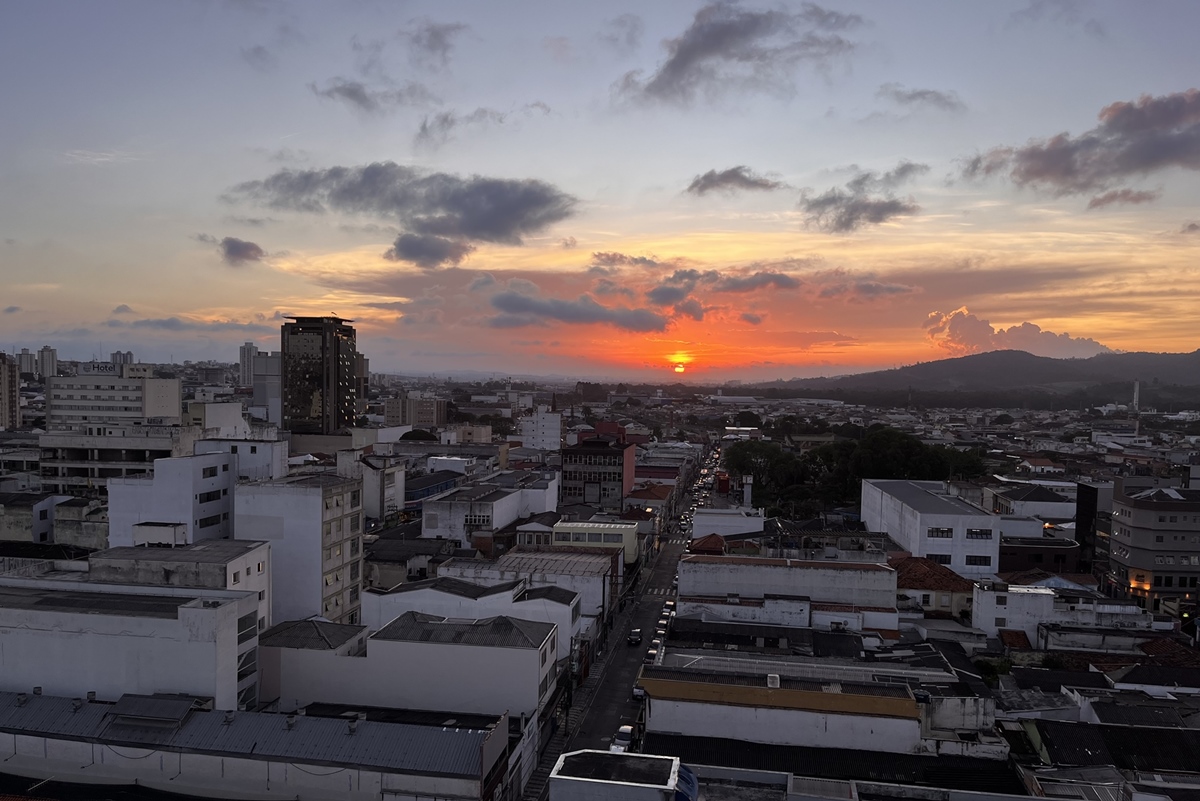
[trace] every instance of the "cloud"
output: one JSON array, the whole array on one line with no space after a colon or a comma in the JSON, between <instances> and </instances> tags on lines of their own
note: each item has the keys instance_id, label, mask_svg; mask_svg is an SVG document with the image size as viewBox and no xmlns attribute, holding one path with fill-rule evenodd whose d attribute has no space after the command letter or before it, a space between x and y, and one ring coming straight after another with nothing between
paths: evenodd
<instances>
[{"instance_id":1,"label":"cloud","mask_svg":"<svg viewBox=\"0 0 1200 801\"><path fill-rule=\"evenodd\" d=\"M135 314L134 311L128 304L119 304L109 313L113 315L118 315Z\"/></svg>"},{"instance_id":2,"label":"cloud","mask_svg":"<svg viewBox=\"0 0 1200 801\"><path fill-rule=\"evenodd\" d=\"M1200 223L1192 222L1184 225L1181 229L1180 233L1189 234L1196 233L1200 233Z\"/></svg>"},{"instance_id":3,"label":"cloud","mask_svg":"<svg viewBox=\"0 0 1200 801\"><path fill-rule=\"evenodd\" d=\"M761 315L749 312L740 313L739 319L751 325L758 325L762 323L765 318Z\"/></svg>"},{"instance_id":4,"label":"cloud","mask_svg":"<svg viewBox=\"0 0 1200 801\"><path fill-rule=\"evenodd\" d=\"M452 139L455 131L468 127L486 127L490 125L503 125L516 113L528 118L536 113L547 115L552 111L548 105L540 101L525 104L514 112L502 112L488 107L480 107L465 115L454 111L445 111L426 116L422 121L414 137L414 146L436 148L441 146Z\"/></svg>"},{"instance_id":5,"label":"cloud","mask_svg":"<svg viewBox=\"0 0 1200 801\"><path fill-rule=\"evenodd\" d=\"M526 235L537 233L574 214L577 200L550 184L534 179L502 179L475 175L465 178L447 173L431 172L391 162L379 162L368 165L311 170L282 170L264 179L242 183L233 188L231 197L262 203L272 208L317 213L332 211L351 214L367 214L395 222L412 232L468 240L520 245Z\"/></svg>"},{"instance_id":6,"label":"cloud","mask_svg":"<svg viewBox=\"0 0 1200 801\"><path fill-rule=\"evenodd\" d=\"M227 223L259 228L279 222L273 218L265 217L244 217L231 215L227 215L223 220Z\"/></svg>"},{"instance_id":7,"label":"cloud","mask_svg":"<svg viewBox=\"0 0 1200 801\"><path fill-rule=\"evenodd\" d=\"M923 325L930 339L955 356L998 350L1021 350L1038 355L1057 358L1085 358L1101 353L1110 353L1111 349L1092 339L1071 337L1068 333L1056 334L1030 322L1024 322L1006 329L993 327L989 321L978 318L964 306L948 314L931 312Z\"/></svg>"},{"instance_id":8,"label":"cloud","mask_svg":"<svg viewBox=\"0 0 1200 801\"><path fill-rule=\"evenodd\" d=\"M644 21L638 16L631 13L624 13L606 23L599 33L598 39L622 54L629 54L638 49L641 43L644 31Z\"/></svg>"},{"instance_id":9,"label":"cloud","mask_svg":"<svg viewBox=\"0 0 1200 801\"><path fill-rule=\"evenodd\" d=\"M801 63L823 68L835 58L852 52L854 44L828 31L855 27L862 20L855 15L842 15L808 3L797 13L779 10L756 11L728 2L713 2L697 11L691 25L677 38L666 41L667 58L652 75L644 79L640 70L627 73L614 87L617 94L640 100L688 105L700 94L714 96L732 87L760 89L785 94L793 92L792 73Z\"/></svg>"},{"instance_id":10,"label":"cloud","mask_svg":"<svg viewBox=\"0 0 1200 801\"><path fill-rule=\"evenodd\" d=\"M256 45L249 48L242 48L240 52L241 57L248 65L257 70L263 72L268 72L273 70L277 66L278 60L264 45Z\"/></svg>"},{"instance_id":11,"label":"cloud","mask_svg":"<svg viewBox=\"0 0 1200 801\"><path fill-rule=\"evenodd\" d=\"M610 278L604 277L597 280L593 288L593 293L601 296L618 294L631 297L635 294L632 289L626 286L617 283Z\"/></svg>"},{"instance_id":12,"label":"cloud","mask_svg":"<svg viewBox=\"0 0 1200 801\"><path fill-rule=\"evenodd\" d=\"M514 327L533 324L549 320L570 324L604 324L635 332L664 331L669 323L668 318L649 309L603 306L586 294L573 301L554 298L533 297L515 292L501 292L491 298L492 306L503 315L499 318L493 318L487 323L493 327Z\"/></svg>"},{"instance_id":13,"label":"cloud","mask_svg":"<svg viewBox=\"0 0 1200 801\"><path fill-rule=\"evenodd\" d=\"M1048 21L1068 27L1080 27L1089 35L1099 39L1106 38L1107 33L1102 23L1094 18L1084 16L1083 8L1088 7L1077 0L1032 0L1028 6L1011 14L1009 18L1010 25L1023 25L1028 26Z\"/></svg>"},{"instance_id":14,"label":"cloud","mask_svg":"<svg viewBox=\"0 0 1200 801\"><path fill-rule=\"evenodd\" d=\"M746 293L769 287L782 290L798 288L802 284L799 280L786 274L769 270L764 270L744 275L725 275L713 285L713 289L719 292Z\"/></svg>"},{"instance_id":15,"label":"cloud","mask_svg":"<svg viewBox=\"0 0 1200 801\"><path fill-rule=\"evenodd\" d=\"M469 30L469 26L462 23L439 23L423 18L411 22L407 27L399 31L398 36L408 44L409 59L414 66L433 71L437 71L448 67L456 38L461 34Z\"/></svg>"},{"instance_id":16,"label":"cloud","mask_svg":"<svg viewBox=\"0 0 1200 801\"><path fill-rule=\"evenodd\" d=\"M882 281L866 278L843 280L825 285L818 294L822 298L845 298L853 300L872 300L883 297L912 294L919 291L917 287L904 284Z\"/></svg>"},{"instance_id":17,"label":"cloud","mask_svg":"<svg viewBox=\"0 0 1200 801\"><path fill-rule=\"evenodd\" d=\"M660 262L657 257L637 256L632 256L618 252L592 252L592 267L607 268L612 268L623 266L656 267L665 266L666 262Z\"/></svg>"},{"instance_id":18,"label":"cloud","mask_svg":"<svg viewBox=\"0 0 1200 801\"><path fill-rule=\"evenodd\" d=\"M468 291L476 291L490 287L497 284L495 277L489 273L482 273L471 280L468 286Z\"/></svg>"},{"instance_id":19,"label":"cloud","mask_svg":"<svg viewBox=\"0 0 1200 801\"><path fill-rule=\"evenodd\" d=\"M570 250L576 248L578 244L577 239L573 236L569 236L559 240L559 243L562 249Z\"/></svg>"},{"instance_id":20,"label":"cloud","mask_svg":"<svg viewBox=\"0 0 1200 801\"><path fill-rule=\"evenodd\" d=\"M21 307L14 305L10 305L12 306L5 307L2 311L3 314L14 314L23 311Z\"/></svg>"},{"instance_id":21,"label":"cloud","mask_svg":"<svg viewBox=\"0 0 1200 801\"><path fill-rule=\"evenodd\" d=\"M1138 191L1130 189L1119 189L1110 191L1094 197L1089 201L1087 208L1090 210L1104 207L1115 204L1124 204L1135 205L1153 202L1161 196L1161 190L1147 191Z\"/></svg>"},{"instance_id":22,"label":"cloud","mask_svg":"<svg viewBox=\"0 0 1200 801\"><path fill-rule=\"evenodd\" d=\"M1077 136L1064 132L1044 140L1032 140L1023 147L998 146L965 161L961 173L967 180L1005 174L1015 185L1043 190L1057 197L1105 191L1120 183L1172 168L1200 171L1200 90L1194 89L1155 97L1144 95L1136 101L1111 103L1100 111L1097 126Z\"/></svg>"},{"instance_id":23,"label":"cloud","mask_svg":"<svg viewBox=\"0 0 1200 801\"><path fill-rule=\"evenodd\" d=\"M676 304L673 309L676 316L685 316L697 321L703 321L707 310L695 297Z\"/></svg>"},{"instance_id":24,"label":"cloud","mask_svg":"<svg viewBox=\"0 0 1200 801\"><path fill-rule=\"evenodd\" d=\"M652 288L645 293L648 300L657 305L675 305L681 303L690 296L700 282L711 284L721 278L717 271L707 271L703 272L692 269L681 269L664 278L658 285Z\"/></svg>"},{"instance_id":25,"label":"cloud","mask_svg":"<svg viewBox=\"0 0 1200 801\"><path fill-rule=\"evenodd\" d=\"M386 259L398 261L407 261L428 269L436 268L444 264L458 264L476 249L467 242L453 240L435 235L405 233L398 236L392 247L383 254Z\"/></svg>"},{"instance_id":26,"label":"cloud","mask_svg":"<svg viewBox=\"0 0 1200 801\"><path fill-rule=\"evenodd\" d=\"M257 262L262 260L267 254L265 250L255 243L232 237L225 237L220 241L219 246L224 261L233 266L241 266L249 262Z\"/></svg>"},{"instance_id":27,"label":"cloud","mask_svg":"<svg viewBox=\"0 0 1200 801\"><path fill-rule=\"evenodd\" d=\"M63 152L63 156L71 163L98 166L117 163L124 163L142 160L140 156L131 153L119 151L97 151L76 149Z\"/></svg>"},{"instance_id":28,"label":"cloud","mask_svg":"<svg viewBox=\"0 0 1200 801\"><path fill-rule=\"evenodd\" d=\"M340 101L360 111L370 114L380 114L401 107L422 107L436 104L441 101L422 83L410 81L397 88L379 89L371 88L360 81L335 77L327 80L323 88L312 82L308 88L318 97Z\"/></svg>"},{"instance_id":29,"label":"cloud","mask_svg":"<svg viewBox=\"0 0 1200 801\"><path fill-rule=\"evenodd\" d=\"M750 191L770 191L783 188L785 184L757 175L744 165L740 165L720 171L711 170L694 178L685 191L697 195L703 195L711 191L718 191L732 193L743 190Z\"/></svg>"},{"instance_id":30,"label":"cloud","mask_svg":"<svg viewBox=\"0 0 1200 801\"><path fill-rule=\"evenodd\" d=\"M197 241L207 244L217 245L220 241L216 237L206 233L196 233L192 238Z\"/></svg>"},{"instance_id":31,"label":"cloud","mask_svg":"<svg viewBox=\"0 0 1200 801\"><path fill-rule=\"evenodd\" d=\"M967 108L955 92L929 89L909 89L898 83L888 83L880 86L876 94L877 97L890 100L901 106L912 107L927 107L945 111L956 112L962 112Z\"/></svg>"},{"instance_id":32,"label":"cloud","mask_svg":"<svg viewBox=\"0 0 1200 801\"><path fill-rule=\"evenodd\" d=\"M145 329L172 332L235 332L266 335L279 332L277 328L253 323L246 323L235 321L199 321L172 316L167 318L152 318L127 321L112 319L105 321L105 327L112 328Z\"/></svg>"},{"instance_id":33,"label":"cloud","mask_svg":"<svg viewBox=\"0 0 1200 801\"><path fill-rule=\"evenodd\" d=\"M829 233L850 233L868 225L880 224L896 217L916 214L921 209L911 197L906 199L897 198L892 193L900 185L916 176L930 171L928 165L902 161L893 169L882 174L872 171L861 171L842 188L834 187L819 195L813 195L806 189L799 204L805 215L807 223Z\"/></svg>"}]
</instances>

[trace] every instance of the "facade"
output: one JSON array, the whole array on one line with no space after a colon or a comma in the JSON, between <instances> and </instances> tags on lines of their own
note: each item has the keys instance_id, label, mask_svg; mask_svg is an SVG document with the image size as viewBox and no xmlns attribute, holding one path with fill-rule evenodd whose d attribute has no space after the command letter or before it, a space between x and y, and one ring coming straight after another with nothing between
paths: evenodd
<instances>
[{"instance_id":1,"label":"facade","mask_svg":"<svg viewBox=\"0 0 1200 801\"><path fill-rule=\"evenodd\" d=\"M330 435L343 428L352 426L356 418L357 355L355 331L350 320L332 317L292 317L281 328L281 387L283 428L296 433Z\"/></svg>"},{"instance_id":2,"label":"facade","mask_svg":"<svg viewBox=\"0 0 1200 801\"><path fill-rule=\"evenodd\" d=\"M80 365L80 374L76 376L52 378L47 381L46 402L46 426L48 431L85 429L113 425L180 425L182 416L181 383L179 379L160 379L145 377L140 365L93 362Z\"/></svg>"},{"instance_id":3,"label":"facade","mask_svg":"<svg viewBox=\"0 0 1200 801\"><path fill-rule=\"evenodd\" d=\"M890 563L896 571L897 594L906 596L921 608L926 615L950 616L956 618L970 615L974 589L974 584L943 565L921 557L902 557Z\"/></svg>"},{"instance_id":4,"label":"facade","mask_svg":"<svg viewBox=\"0 0 1200 801\"><path fill-rule=\"evenodd\" d=\"M28 374L37 377L37 354L31 352L26 348L22 348L19 354L16 355L20 373Z\"/></svg>"},{"instance_id":5,"label":"facade","mask_svg":"<svg viewBox=\"0 0 1200 801\"><path fill-rule=\"evenodd\" d=\"M0 642L0 691L27 692L35 686L54 696L81 697L93 691L98 699L114 701L126 693L180 693L213 699L215 709L230 710L257 703L258 598L255 593L207 589L68 582L56 579L27 579L0 577Z\"/></svg>"},{"instance_id":6,"label":"facade","mask_svg":"<svg viewBox=\"0 0 1200 801\"><path fill-rule=\"evenodd\" d=\"M1095 592L1035 586L1020 586L991 581L977 581L973 593L972 615L974 627L994 637L1004 630L1023 632L1032 647L1045 651L1053 639L1054 627L1089 629L1101 639L1106 630L1127 633L1132 630L1148 631L1156 626L1153 616L1131 602L1112 599ZM1110 650L1102 647L1064 646L1068 650Z\"/></svg>"},{"instance_id":7,"label":"facade","mask_svg":"<svg viewBox=\"0 0 1200 801\"><path fill-rule=\"evenodd\" d=\"M632 443L622 443L604 439L588 439L562 449L562 485L561 502L565 504L581 503L595 505L607 510L620 512L623 508L624 499L633 490L636 449Z\"/></svg>"},{"instance_id":8,"label":"facade","mask_svg":"<svg viewBox=\"0 0 1200 801\"><path fill-rule=\"evenodd\" d=\"M194 448L195 454L226 453L231 455L235 458L231 470L239 481L254 481L281 478L288 476L288 442L281 440L247 438L243 439L206 438L196 442Z\"/></svg>"},{"instance_id":9,"label":"facade","mask_svg":"<svg viewBox=\"0 0 1200 801\"><path fill-rule=\"evenodd\" d=\"M239 349L239 370L238 387L252 387L254 382L254 361L259 352L257 346L252 342L245 342Z\"/></svg>"},{"instance_id":10,"label":"facade","mask_svg":"<svg viewBox=\"0 0 1200 801\"><path fill-rule=\"evenodd\" d=\"M958 574L970 578L989 577L999 569L999 548L1001 535L1009 532L1002 529L1002 518L947 492L945 484L935 481L908 481L865 479L862 483L862 520L869 531L885 532L913 555L921 556L948 567ZM1041 521L1034 521L1028 526L1036 535L1041 533ZM1009 527L1017 534L1015 523Z\"/></svg>"},{"instance_id":11,"label":"facade","mask_svg":"<svg viewBox=\"0 0 1200 801\"><path fill-rule=\"evenodd\" d=\"M487 482L454 489L443 494L425 499L422 505L422 538L445 539L459 542L461 547L476 547L492 553L494 534L518 519L553 511L557 507L558 482L556 474L518 471L493 475Z\"/></svg>"},{"instance_id":12,"label":"facade","mask_svg":"<svg viewBox=\"0 0 1200 801\"><path fill-rule=\"evenodd\" d=\"M627 572L641 561L641 539L639 535L637 523L594 522L558 522L553 525L553 545L563 549L576 548L622 549Z\"/></svg>"},{"instance_id":13,"label":"facade","mask_svg":"<svg viewBox=\"0 0 1200 801\"><path fill-rule=\"evenodd\" d=\"M192 426L136 425L97 425L80 430L52 431L39 436L42 490L58 494L103 496L107 494L107 479L146 475L152 471L156 459L192 455L195 442L203 435L203 430Z\"/></svg>"},{"instance_id":14,"label":"facade","mask_svg":"<svg viewBox=\"0 0 1200 801\"><path fill-rule=\"evenodd\" d=\"M363 577L363 556L362 539L364 523L361 482L328 472L239 484L234 502L235 537L270 542L274 573L282 578L273 587L272 618L278 621L320 616L337 623L358 624L360 617L360 595Z\"/></svg>"},{"instance_id":15,"label":"facade","mask_svg":"<svg viewBox=\"0 0 1200 801\"><path fill-rule=\"evenodd\" d=\"M551 411L545 406L539 406L534 413L521 419L517 436L524 447L550 451L556 451L560 449L562 444L562 416L560 412Z\"/></svg>"},{"instance_id":16,"label":"facade","mask_svg":"<svg viewBox=\"0 0 1200 801\"><path fill-rule=\"evenodd\" d=\"M0 431L17 429L20 425L20 398L19 394L20 376L19 364L15 359L6 354L0 353Z\"/></svg>"},{"instance_id":17,"label":"facade","mask_svg":"<svg viewBox=\"0 0 1200 801\"><path fill-rule=\"evenodd\" d=\"M46 382L51 378L57 376L58 372L58 358L56 349L49 346L44 346L37 352L37 374L40 380Z\"/></svg>"},{"instance_id":18,"label":"facade","mask_svg":"<svg viewBox=\"0 0 1200 801\"><path fill-rule=\"evenodd\" d=\"M277 425L283 425L282 408L282 355L278 352L260 352L254 355L252 369L253 407L258 410L261 417L271 423Z\"/></svg>"},{"instance_id":19,"label":"facade","mask_svg":"<svg viewBox=\"0 0 1200 801\"><path fill-rule=\"evenodd\" d=\"M134 364L134 354L130 351L115 351L110 354L110 362L115 365Z\"/></svg>"},{"instance_id":20,"label":"facade","mask_svg":"<svg viewBox=\"0 0 1200 801\"><path fill-rule=\"evenodd\" d=\"M1164 599L1195 599L1200 578L1200 489L1152 488L1148 489L1130 488L1118 481L1113 494L1112 530L1109 545L1109 569L1105 577L1105 589L1115 597L1132 599L1147 610L1158 611Z\"/></svg>"},{"instance_id":21,"label":"facade","mask_svg":"<svg viewBox=\"0 0 1200 801\"><path fill-rule=\"evenodd\" d=\"M25 542L46 543L52 541L54 528L55 508L64 498L41 493L22 492L8 493L0 493L0 542Z\"/></svg>"},{"instance_id":22,"label":"facade","mask_svg":"<svg viewBox=\"0 0 1200 801\"><path fill-rule=\"evenodd\" d=\"M109 512L109 544L114 547L153 544L188 544L202 540L231 538L234 532L233 509L237 476L235 459L224 452L154 460L153 475L109 479L108 484ZM182 530L160 525L165 524L182 524ZM162 542L162 535L170 536L170 541ZM184 538L182 543L175 540L181 533Z\"/></svg>"},{"instance_id":23,"label":"facade","mask_svg":"<svg viewBox=\"0 0 1200 801\"><path fill-rule=\"evenodd\" d=\"M385 424L389 426L411 426L425 428L444 426L447 421L447 400L420 394L403 392L399 397L385 399L384 404Z\"/></svg>"}]
</instances>

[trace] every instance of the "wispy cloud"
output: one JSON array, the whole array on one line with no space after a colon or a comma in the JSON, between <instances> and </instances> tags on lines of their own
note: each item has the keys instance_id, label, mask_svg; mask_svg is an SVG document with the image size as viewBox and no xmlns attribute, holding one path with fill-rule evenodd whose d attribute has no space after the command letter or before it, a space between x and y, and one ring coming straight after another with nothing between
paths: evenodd
<instances>
[{"instance_id":1,"label":"wispy cloud","mask_svg":"<svg viewBox=\"0 0 1200 801\"><path fill-rule=\"evenodd\" d=\"M692 194L701 196L713 191L731 194L740 191L772 191L784 188L787 184L756 174L743 164L720 171L710 170L694 178L685 191Z\"/></svg>"}]
</instances>

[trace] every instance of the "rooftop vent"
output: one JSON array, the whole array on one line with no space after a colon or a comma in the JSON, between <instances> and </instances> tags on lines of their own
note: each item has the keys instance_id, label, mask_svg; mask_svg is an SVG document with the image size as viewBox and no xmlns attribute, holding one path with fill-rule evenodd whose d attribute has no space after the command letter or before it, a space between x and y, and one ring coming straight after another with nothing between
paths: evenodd
<instances>
[{"instance_id":1,"label":"rooftop vent","mask_svg":"<svg viewBox=\"0 0 1200 801\"><path fill-rule=\"evenodd\" d=\"M82 708L83 704L83 699L77 697L72 699L72 708L73 712L78 712Z\"/></svg>"},{"instance_id":2,"label":"rooftop vent","mask_svg":"<svg viewBox=\"0 0 1200 801\"><path fill-rule=\"evenodd\" d=\"M35 686L33 689L33 695L38 696L42 695L42 687L40 686Z\"/></svg>"},{"instance_id":3,"label":"rooftop vent","mask_svg":"<svg viewBox=\"0 0 1200 801\"><path fill-rule=\"evenodd\" d=\"M20 693L17 697L17 706L22 707L27 703L28 697L26 693Z\"/></svg>"},{"instance_id":4,"label":"rooftop vent","mask_svg":"<svg viewBox=\"0 0 1200 801\"><path fill-rule=\"evenodd\" d=\"M86 694L86 700L90 703L96 700L96 691L88 691Z\"/></svg>"},{"instance_id":5,"label":"rooftop vent","mask_svg":"<svg viewBox=\"0 0 1200 801\"><path fill-rule=\"evenodd\" d=\"M235 713L232 711L226 711L224 715L223 725L230 725L234 722Z\"/></svg>"},{"instance_id":6,"label":"rooftop vent","mask_svg":"<svg viewBox=\"0 0 1200 801\"><path fill-rule=\"evenodd\" d=\"M288 730L293 729L296 721L296 715L290 713L286 718L286 725Z\"/></svg>"},{"instance_id":7,"label":"rooftop vent","mask_svg":"<svg viewBox=\"0 0 1200 801\"><path fill-rule=\"evenodd\" d=\"M779 674L767 674L766 680L768 689L780 689L780 678Z\"/></svg>"},{"instance_id":8,"label":"rooftop vent","mask_svg":"<svg viewBox=\"0 0 1200 801\"><path fill-rule=\"evenodd\" d=\"M356 718L348 721L348 734L352 735L356 733L360 721Z\"/></svg>"}]
</instances>

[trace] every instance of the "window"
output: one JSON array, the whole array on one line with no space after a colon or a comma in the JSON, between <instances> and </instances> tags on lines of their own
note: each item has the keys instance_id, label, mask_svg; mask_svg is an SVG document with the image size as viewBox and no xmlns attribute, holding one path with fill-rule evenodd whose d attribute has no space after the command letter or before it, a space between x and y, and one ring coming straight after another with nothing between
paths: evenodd
<instances>
[{"instance_id":1,"label":"window","mask_svg":"<svg viewBox=\"0 0 1200 801\"><path fill-rule=\"evenodd\" d=\"M351 508L358 508L361 504L361 490L355 490L351 492L351 498L350 502Z\"/></svg>"},{"instance_id":2,"label":"window","mask_svg":"<svg viewBox=\"0 0 1200 801\"><path fill-rule=\"evenodd\" d=\"M993 535L993 531L990 529L966 529L966 539L992 539Z\"/></svg>"},{"instance_id":3,"label":"window","mask_svg":"<svg viewBox=\"0 0 1200 801\"><path fill-rule=\"evenodd\" d=\"M926 558L938 564L945 565L950 565L952 561L952 558L950 554L933 554L931 553L926 555Z\"/></svg>"},{"instance_id":4,"label":"window","mask_svg":"<svg viewBox=\"0 0 1200 801\"><path fill-rule=\"evenodd\" d=\"M251 454L256 454L257 452L257 446L251 446L250 449Z\"/></svg>"},{"instance_id":5,"label":"window","mask_svg":"<svg viewBox=\"0 0 1200 801\"><path fill-rule=\"evenodd\" d=\"M350 576L352 581L359 579L360 575L360 562L355 562L351 563Z\"/></svg>"},{"instance_id":6,"label":"window","mask_svg":"<svg viewBox=\"0 0 1200 801\"><path fill-rule=\"evenodd\" d=\"M995 602L997 606L1007 606L1007 595L997 595Z\"/></svg>"},{"instance_id":7,"label":"window","mask_svg":"<svg viewBox=\"0 0 1200 801\"><path fill-rule=\"evenodd\" d=\"M953 538L953 528L935 527L931 527L927 529L927 536L931 538Z\"/></svg>"},{"instance_id":8,"label":"window","mask_svg":"<svg viewBox=\"0 0 1200 801\"><path fill-rule=\"evenodd\" d=\"M355 586L350 589L349 598L350 603L355 603L359 601L359 592L360 594L359 587Z\"/></svg>"},{"instance_id":9,"label":"window","mask_svg":"<svg viewBox=\"0 0 1200 801\"><path fill-rule=\"evenodd\" d=\"M624 540L620 533L605 533L604 536L604 542L609 543L620 543Z\"/></svg>"},{"instance_id":10,"label":"window","mask_svg":"<svg viewBox=\"0 0 1200 801\"><path fill-rule=\"evenodd\" d=\"M1173 576L1168 575L1163 578L1163 586L1168 588L1173 587L1174 580Z\"/></svg>"},{"instance_id":11,"label":"window","mask_svg":"<svg viewBox=\"0 0 1200 801\"><path fill-rule=\"evenodd\" d=\"M237 454L238 452L238 446L234 445L233 445L230 450L231 454Z\"/></svg>"},{"instance_id":12,"label":"window","mask_svg":"<svg viewBox=\"0 0 1200 801\"><path fill-rule=\"evenodd\" d=\"M212 478L216 477L218 472L217 467L214 466L210 467L206 467L202 469L202 478Z\"/></svg>"},{"instance_id":13,"label":"window","mask_svg":"<svg viewBox=\"0 0 1200 801\"><path fill-rule=\"evenodd\" d=\"M206 528L218 525L221 521L221 515L214 515L212 516L200 519L197 523L197 528Z\"/></svg>"},{"instance_id":14,"label":"window","mask_svg":"<svg viewBox=\"0 0 1200 801\"><path fill-rule=\"evenodd\" d=\"M262 574L265 569L265 562L259 561L257 564L257 573Z\"/></svg>"},{"instance_id":15,"label":"window","mask_svg":"<svg viewBox=\"0 0 1200 801\"><path fill-rule=\"evenodd\" d=\"M351 517L350 522L350 532L358 532L361 528L361 516L358 514L356 514Z\"/></svg>"},{"instance_id":16,"label":"window","mask_svg":"<svg viewBox=\"0 0 1200 801\"><path fill-rule=\"evenodd\" d=\"M921 595L921 600L920 602L922 606L929 606L931 603L931 595L927 593Z\"/></svg>"},{"instance_id":17,"label":"window","mask_svg":"<svg viewBox=\"0 0 1200 801\"><path fill-rule=\"evenodd\" d=\"M239 584L241 579L241 571L234 571L232 579L232 584Z\"/></svg>"},{"instance_id":18,"label":"window","mask_svg":"<svg viewBox=\"0 0 1200 801\"><path fill-rule=\"evenodd\" d=\"M356 537L351 540L350 545L350 554L352 557L358 555L360 548L360 541L358 537Z\"/></svg>"},{"instance_id":19,"label":"window","mask_svg":"<svg viewBox=\"0 0 1200 801\"><path fill-rule=\"evenodd\" d=\"M218 500L223 496L220 490L212 490L214 491L205 492L198 495L197 499L199 503L207 503Z\"/></svg>"},{"instance_id":20,"label":"window","mask_svg":"<svg viewBox=\"0 0 1200 801\"><path fill-rule=\"evenodd\" d=\"M554 540L557 542L571 542L571 536L570 532L566 531L558 531L554 533Z\"/></svg>"},{"instance_id":21,"label":"window","mask_svg":"<svg viewBox=\"0 0 1200 801\"><path fill-rule=\"evenodd\" d=\"M966 555L966 564L969 566L991 566L991 559L990 555Z\"/></svg>"},{"instance_id":22,"label":"window","mask_svg":"<svg viewBox=\"0 0 1200 801\"><path fill-rule=\"evenodd\" d=\"M1004 628L1007 626L1007 622L1006 618L1002 618L998 617L994 621L996 628Z\"/></svg>"},{"instance_id":23,"label":"window","mask_svg":"<svg viewBox=\"0 0 1200 801\"><path fill-rule=\"evenodd\" d=\"M1162 587L1162 577L1156 575L1153 580L1153 586L1158 587Z\"/></svg>"},{"instance_id":24,"label":"window","mask_svg":"<svg viewBox=\"0 0 1200 801\"><path fill-rule=\"evenodd\" d=\"M230 467L226 464L225 464L221 466L222 472L228 472L229 468Z\"/></svg>"},{"instance_id":25,"label":"window","mask_svg":"<svg viewBox=\"0 0 1200 801\"><path fill-rule=\"evenodd\" d=\"M266 596L266 592L264 591L259 591L258 596L259 601L265 601Z\"/></svg>"},{"instance_id":26,"label":"window","mask_svg":"<svg viewBox=\"0 0 1200 801\"><path fill-rule=\"evenodd\" d=\"M48 519L48 510L42 509L39 513L39 520L43 521Z\"/></svg>"}]
</instances>

